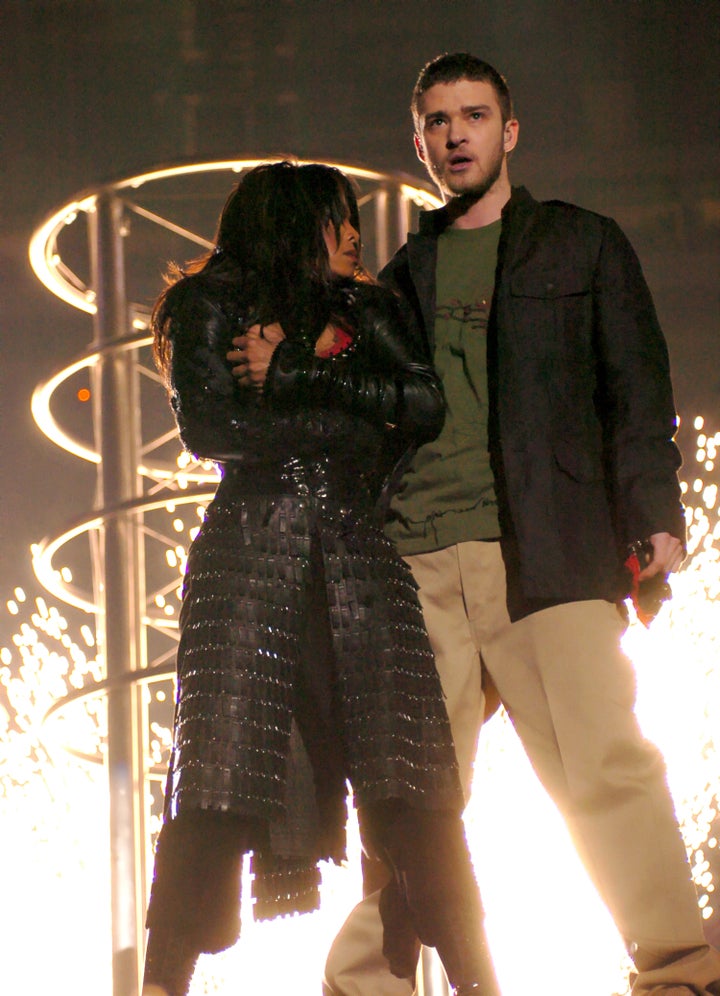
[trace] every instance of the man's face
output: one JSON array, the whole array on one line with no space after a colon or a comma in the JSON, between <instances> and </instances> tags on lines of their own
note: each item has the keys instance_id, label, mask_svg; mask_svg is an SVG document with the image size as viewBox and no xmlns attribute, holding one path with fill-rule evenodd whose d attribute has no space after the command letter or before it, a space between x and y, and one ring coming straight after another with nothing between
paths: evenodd
<instances>
[{"instance_id":1,"label":"man's face","mask_svg":"<svg viewBox=\"0 0 720 996\"><path fill-rule=\"evenodd\" d=\"M467 195L482 198L501 176L506 176L506 155L515 146L517 139L517 122L512 120L503 125L501 111L495 90L489 82L462 79L454 83L434 85L421 96L418 107L420 134L415 135L416 150L438 187L448 196Z\"/></svg>"}]
</instances>

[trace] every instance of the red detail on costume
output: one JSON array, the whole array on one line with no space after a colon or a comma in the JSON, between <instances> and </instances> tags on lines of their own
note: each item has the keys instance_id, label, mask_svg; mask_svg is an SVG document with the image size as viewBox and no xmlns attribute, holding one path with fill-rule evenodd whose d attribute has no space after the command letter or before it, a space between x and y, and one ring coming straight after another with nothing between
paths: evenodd
<instances>
[{"instance_id":1,"label":"red detail on costume","mask_svg":"<svg viewBox=\"0 0 720 996\"><path fill-rule=\"evenodd\" d=\"M353 336L347 329L334 325L332 327L334 338L332 345L318 354L320 358L327 358L337 355L350 346L353 340Z\"/></svg>"}]
</instances>

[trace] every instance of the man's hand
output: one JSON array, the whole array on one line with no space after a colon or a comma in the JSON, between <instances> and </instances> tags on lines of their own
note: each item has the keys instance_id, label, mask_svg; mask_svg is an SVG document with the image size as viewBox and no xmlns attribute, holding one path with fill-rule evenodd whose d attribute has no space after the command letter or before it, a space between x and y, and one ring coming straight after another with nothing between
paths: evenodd
<instances>
[{"instance_id":1,"label":"man's hand","mask_svg":"<svg viewBox=\"0 0 720 996\"><path fill-rule=\"evenodd\" d=\"M639 572L638 581L644 581L658 574L665 576L677 570L684 559L685 555L682 545L679 539L666 532L650 535L650 540L653 550L653 559Z\"/></svg>"},{"instance_id":2,"label":"man's hand","mask_svg":"<svg viewBox=\"0 0 720 996\"><path fill-rule=\"evenodd\" d=\"M231 340L235 348L226 354L227 360L233 364L232 371L241 385L259 390L263 388L272 356L277 345L286 338L279 322L264 326L256 324L248 328L244 334Z\"/></svg>"}]
</instances>

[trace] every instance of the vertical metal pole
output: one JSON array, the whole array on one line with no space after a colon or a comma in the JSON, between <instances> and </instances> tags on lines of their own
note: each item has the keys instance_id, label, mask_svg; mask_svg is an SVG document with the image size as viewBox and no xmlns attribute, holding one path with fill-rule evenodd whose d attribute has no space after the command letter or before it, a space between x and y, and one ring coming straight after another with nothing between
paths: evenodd
<instances>
[{"instance_id":1,"label":"vertical metal pole","mask_svg":"<svg viewBox=\"0 0 720 996\"><path fill-rule=\"evenodd\" d=\"M399 186L396 190L397 199L396 208L396 232L394 233L396 249L406 242L411 220L411 210L410 199L408 195L402 192L402 190Z\"/></svg>"},{"instance_id":2,"label":"vertical metal pole","mask_svg":"<svg viewBox=\"0 0 720 996\"><path fill-rule=\"evenodd\" d=\"M379 188L375 196L375 231L376 253L376 270L381 270L389 260L390 256L388 240L388 202L389 196L387 188L383 186Z\"/></svg>"},{"instance_id":3,"label":"vertical metal pole","mask_svg":"<svg viewBox=\"0 0 720 996\"><path fill-rule=\"evenodd\" d=\"M375 196L375 218L376 264L378 270L382 269L396 250L406 242L411 220L411 208L408 196L402 192L400 185L380 187Z\"/></svg>"},{"instance_id":4,"label":"vertical metal pole","mask_svg":"<svg viewBox=\"0 0 720 996\"><path fill-rule=\"evenodd\" d=\"M140 968L143 945L141 910L144 903L145 780L143 743L144 727L141 686L128 677L145 664L141 612L144 596L144 568L138 523L130 513L110 517L103 523L102 634L108 679L117 683L108 692L108 727L107 760L110 801L110 836L113 996L135 996L139 991ZM96 294L95 345L101 352L94 379L94 414L100 454L98 503L102 509L115 506L140 495L141 489L137 471L140 440L140 415L138 373L133 350L110 350L103 348L127 335L129 323L125 289L122 203L113 193L100 194L90 228L92 279Z\"/></svg>"},{"instance_id":5,"label":"vertical metal pole","mask_svg":"<svg viewBox=\"0 0 720 996\"><path fill-rule=\"evenodd\" d=\"M418 996L450 996L450 990L444 970L435 950L431 948L422 947L418 976Z\"/></svg>"}]
</instances>

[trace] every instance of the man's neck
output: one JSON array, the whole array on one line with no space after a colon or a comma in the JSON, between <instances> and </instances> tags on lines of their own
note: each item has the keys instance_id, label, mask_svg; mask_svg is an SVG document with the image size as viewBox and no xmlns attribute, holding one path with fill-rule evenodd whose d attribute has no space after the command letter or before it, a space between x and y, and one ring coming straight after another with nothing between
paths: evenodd
<instances>
[{"instance_id":1,"label":"man's neck","mask_svg":"<svg viewBox=\"0 0 720 996\"><path fill-rule=\"evenodd\" d=\"M458 229L470 229L484 227L497 221L501 218L503 208L510 198L511 194L511 186L507 177L501 177L479 200L463 196L452 198L446 205L449 217L451 218L450 227Z\"/></svg>"}]
</instances>

